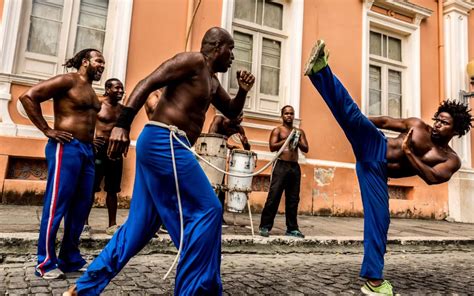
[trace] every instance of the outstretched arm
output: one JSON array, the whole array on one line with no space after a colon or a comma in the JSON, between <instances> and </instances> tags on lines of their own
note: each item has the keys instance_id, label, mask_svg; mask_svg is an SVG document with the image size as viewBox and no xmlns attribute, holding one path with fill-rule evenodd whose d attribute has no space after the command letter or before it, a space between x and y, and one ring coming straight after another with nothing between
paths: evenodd
<instances>
[{"instance_id":1,"label":"outstretched arm","mask_svg":"<svg viewBox=\"0 0 474 296\"><path fill-rule=\"evenodd\" d=\"M19 99L32 123L48 137L62 143L71 141L73 137L71 133L52 129L51 128L43 117L40 103L52 98L58 98L58 99L66 94L68 90L72 88L74 84L73 78L69 75L59 75L36 85L32 87L26 92L19 97Z\"/></svg>"},{"instance_id":2,"label":"outstretched arm","mask_svg":"<svg viewBox=\"0 0 474 296\"><path fill-rule=\"evenodd\" d=\"M453 154L449 156L447 160L432 167L425 164L417 155L412 152L411 148L411 140L413 129L410 129L402 144L402 148L408 160L412 166L416 171L418 176L422 178L428 185L439 184L448 181L451 177L461 166L461 162L457 156Z\"/></svg>"},{"instance_id":3,"label":"outstretched arm","mask_svg":"<svg viewBox=\"0 0 474 296\"><path fill-rule=\"evenodd\" d=\"M237 71L237 79L239 87L238 91L234 99L231 99L228 93L224 90L220 84L217 89L216 93L213 97L212 104L228 118L233 119L237 117L241 112L245 103L246 97L248 92L252 87L255 81L254 76L250 72L244 71Z\"/></svg>"},{"instance_id":4,"label":"outstretched arm","mask_svg":"<svg viewBox=\"0 0 474 296\"><path fill-rule=\"evenodd\" d=\"M408 118L404 119L400 118L395 118L387 116L382 116L378 117L369 117L369 119L377 128L390 130L400 132L406 132L412 127L421 122L421 120L417 118Z\"/></svg>"}]
</instances>

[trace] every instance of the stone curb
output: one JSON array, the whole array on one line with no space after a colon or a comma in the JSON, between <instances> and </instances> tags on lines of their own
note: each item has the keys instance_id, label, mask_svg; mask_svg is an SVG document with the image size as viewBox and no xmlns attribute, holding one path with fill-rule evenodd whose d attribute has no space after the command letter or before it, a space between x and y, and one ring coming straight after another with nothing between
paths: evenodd
<instances>
[{"instance_id":1,"label":"stone curb","mask_svg":"<svg viewBox=\"0 0 474 296\"><path fill-rule=\"evenodd\" d=\"M361 253L363 250L363 241L361 237L349 237L351 236L337 237L313 236L301 239L284 236L272 236L268 238L257 236L253 239L248 235L223 235L222 240L222 253L259 253L263 254L284 253ZM468 237L392 237L388 239L387 248L390 251L405 251L411 248L423 249L424 248L438 249L449 248L466 248L474 250L474 238ZM38 233L0 233L0 254L35 254L37 245ZM167 233L155 238L141 251L146 254L157 253L176 253L176 249ZM81 250L85 253L96 254L101 251L111 237L104 234L95 234L93 238L81 240Z\"/></svg>"}]
</instances>

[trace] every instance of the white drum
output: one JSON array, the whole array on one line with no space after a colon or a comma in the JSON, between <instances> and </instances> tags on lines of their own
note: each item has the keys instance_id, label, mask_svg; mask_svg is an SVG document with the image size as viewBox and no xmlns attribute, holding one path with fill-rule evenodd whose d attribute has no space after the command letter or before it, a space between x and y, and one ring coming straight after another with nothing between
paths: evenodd
<instances>
[{"instance_id":1,"label":"white drum","mask_svg":"<svg viewBox=\"0 0 474 296\"><path fill-rule=\"evenodd\" d=\"M197 140L194 146L197 154L198 154L217 167L225 171L226 165L227 152L226 139L223 135L217 134L207 133L203 133ZM214 188L221 186L223 180L224 174L215 169L204 162L198 158L198 161Z\"/></svg>"},{"instance_id":2,"label":"white drum","mask_svg":"<svg viewBox=\"0 0 474 296\"><path fill-rule=\"evenodd\" d=\"M248 194L252 189L252 177L237 177L229 175L227 178L227 187L229 192L228 195L227 208L229 212L242 212L247 202ZM241 150L232 150L229 161L229 173L248 174L253 173L256 165L257 154L251 151Z\"/></svg>"}]
</instances>

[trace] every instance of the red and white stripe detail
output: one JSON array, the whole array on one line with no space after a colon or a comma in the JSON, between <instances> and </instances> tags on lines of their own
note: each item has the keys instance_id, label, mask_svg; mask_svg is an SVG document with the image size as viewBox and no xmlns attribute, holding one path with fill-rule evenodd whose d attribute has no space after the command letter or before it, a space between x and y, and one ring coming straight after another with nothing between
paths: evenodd
<instances>
[{"instance_id":1,"label":"red and white stripe detail","mask_svg":"<svg viewBox=\"0 0 474 296\"><path fill-rule=\"evenodd\" d=\"M57 143L55 158L55 164L53 182L53 190L50 205L49 211L49 215L47 227L47 231L45 241L46 239L46 255L45 260L36 267L36 269L42 276L44 273L43 267L50 258L49 246L50 240L51 230L55 214L56 207L60 181L61 164L62 160L63 150L63 146L61 143Z\"/></svg>"}]
</instances>

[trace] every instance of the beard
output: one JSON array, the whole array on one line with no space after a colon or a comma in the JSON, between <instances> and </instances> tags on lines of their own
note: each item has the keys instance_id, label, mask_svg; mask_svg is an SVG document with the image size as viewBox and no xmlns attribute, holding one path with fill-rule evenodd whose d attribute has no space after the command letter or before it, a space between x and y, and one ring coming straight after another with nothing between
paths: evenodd
<instances>
[{"instance_id":1,"label":"beard","mask_svg":"<svg viewBox=\"0 0 474 296\"><path fill-rule=\"evenodd\" d=\"M88 67L86 72L88 77L93 80L95 81L99 81L101 79L102 73L101 73L96 69L92 67Z\"/></svg>"}]
</instances>

